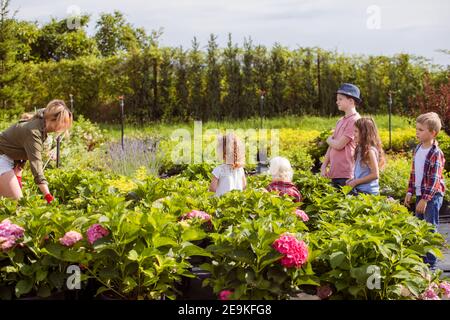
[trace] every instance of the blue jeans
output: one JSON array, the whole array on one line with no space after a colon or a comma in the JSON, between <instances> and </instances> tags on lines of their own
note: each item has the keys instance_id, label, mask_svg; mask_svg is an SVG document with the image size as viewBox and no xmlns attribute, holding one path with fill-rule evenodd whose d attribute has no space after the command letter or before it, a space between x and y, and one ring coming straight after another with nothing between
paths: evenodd
<instances>
[{"instance_id":1,"label":"blue jeans","mask_svg":"<svg viewBox=\"0 0 450 320\"><path fill-rule=\"evenodd\" d=\"M433 232L437 232L437 227L439 223L439 212L443 202L443 194L436 194L427 204L426 209L424 214L415 213L416 217L427 222L432 224L435 227ZM434 268L436 263L437 258L431 253L427 253L424 258L424 262L430 265L430 267ZM422 197L418 196L416 198L416 207Z\"/></svg>"}]
</instances>

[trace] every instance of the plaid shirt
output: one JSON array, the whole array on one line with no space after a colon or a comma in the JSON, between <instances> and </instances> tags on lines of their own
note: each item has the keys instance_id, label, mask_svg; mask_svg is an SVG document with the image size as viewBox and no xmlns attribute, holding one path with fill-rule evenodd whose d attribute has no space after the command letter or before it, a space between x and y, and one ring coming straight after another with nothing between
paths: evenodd
<instances>
[{"instance_id":1,"label":"plaid shirt","mask_svg":"<svg viewBox=\"0 0 450 320\"><path fill-rule=\"evenodd\" d=\"M428 201L430 201L436 193L440 193L443 195L445 192L445 187L443 175L443 170L445 162L444 154L443 153L438 146L438 143L435 141L432 146L426 157L424 168L424 172L423 177L421 184L421 199ZM420 143L416 148L413 154L412 168L409 181L408 189L408 193L415 194L415 168L414 159L417 152L421 145Z\"/></svg>"},{"instance_id":2,"label":"plaid shirt","mask_svg":"<svg viewBox=\"0 0 450 320\"><path fill-rule=\"evenodd\" d=\"M300 193L296 186L292 183L291 182L275 181L270 184L266 189L269 191L278 191L280 195L282 195L286 194L292 197L294 202L300 202L302 198L301 194Z\"/></svg>"}]
</instances>

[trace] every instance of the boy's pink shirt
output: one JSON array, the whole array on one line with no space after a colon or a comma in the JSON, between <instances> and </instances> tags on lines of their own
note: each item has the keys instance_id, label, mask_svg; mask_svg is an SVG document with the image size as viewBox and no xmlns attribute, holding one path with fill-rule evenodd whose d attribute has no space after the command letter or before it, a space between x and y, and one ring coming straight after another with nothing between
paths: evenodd
<instances>
[{"instance_id":1,"label":"boy's pink shirt","mask_svg":"<svg viewBox=\"0 0 450 320\"><path fill-rule=\"evenodd\" d=\"M354 113L354 114L347 116L342 117L337 123L336 128L333 135L333 139L339 139L344 136L350 138L350 142L342 149L338 150L331 148L329 158L330 156L330 166L329 177L334 179L335 178L352 178L354 171L354 154L356 146L354 139L354 125L357 120L362 117L358 113Z\"/></svg>"}]
</instances>

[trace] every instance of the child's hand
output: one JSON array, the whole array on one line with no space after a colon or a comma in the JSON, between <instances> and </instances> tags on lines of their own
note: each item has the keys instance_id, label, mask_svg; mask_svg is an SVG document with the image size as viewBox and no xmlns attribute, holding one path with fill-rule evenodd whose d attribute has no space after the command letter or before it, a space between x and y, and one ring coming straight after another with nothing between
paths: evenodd
<instances>
[{"instance_id":1,"label":"child's hand","mask_svg":"<svg viewBox=\"0 0 450 320\"><path fill-rule=\"evenodd\" d=\"M346 181L346 185L349 186L351 186L353 188L358 185L357 181L354 179L350 179Z\"/></svg>"},{"instance_id":2,"label":"child's hand","mask_svg":"<svg viewBox=\"0 0 450 320\"><path fill-rule=\"evenodd\" d=\"M410 203L412 196L410 193L407 193L404 200L404 205L409 208L410 207Z\"/></svg>"},{"instance_id":3,"label":"child's hand","mask_svg":"<svg viewBox=\"0 0 450 320\"><path fill-rule=\"evenodd\" d=\"M329 173L327 169L327 166L323 165L321 167L321 174L322 176L327 178L329 177Z\"/></svg>"},{"instance_id":4,"label":"child's hand","mask_svg":"<svg viewBox=\"0 0 450 320\"><path fill-rule=\"evenodd\" d=\"M421 199L416 207L416 213L423 214L425 213L427 205L427 201L426 201L423 199Z\"/></svg>"},{"instance_id":5,"label":"child's hand","mask_svg":"<svg viewBox=\"0 0 450 320\"><path fill-rule=\"evenodd\" d=\"M209 191L214 192L216 192L218 185L218 180L217 178L213 176L209 189Z\"/></svg>"},{"instance_id":6,"label":"child's hand","mask_svg":"<svg viewBox=\"0 0 450 320\"><path fill-rule=\"evenodd\" d=\"M53 200L54 202L54 197L49 193L47 193L44 197L44 198L47 202L49 205Z\"/></svg>"}]
</instances>

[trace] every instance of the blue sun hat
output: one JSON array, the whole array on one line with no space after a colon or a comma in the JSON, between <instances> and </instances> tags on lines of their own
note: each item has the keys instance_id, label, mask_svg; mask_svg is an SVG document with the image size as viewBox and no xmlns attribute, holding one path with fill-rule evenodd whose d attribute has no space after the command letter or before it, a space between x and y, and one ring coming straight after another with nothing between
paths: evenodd
<instances>
[{"instance_id":1,"label":"blue sun hat","mask_svg":"<svg viewBox=\"0 0 450 320\"><path fill-rule=\"evenodd\" d=\"M345 95L355 99L356 100L358 104L362 102L362 100L360 96L360 90L356 85L348 83L345 83L340 86L336 93Z\"/></svg>"}]
</instances>

